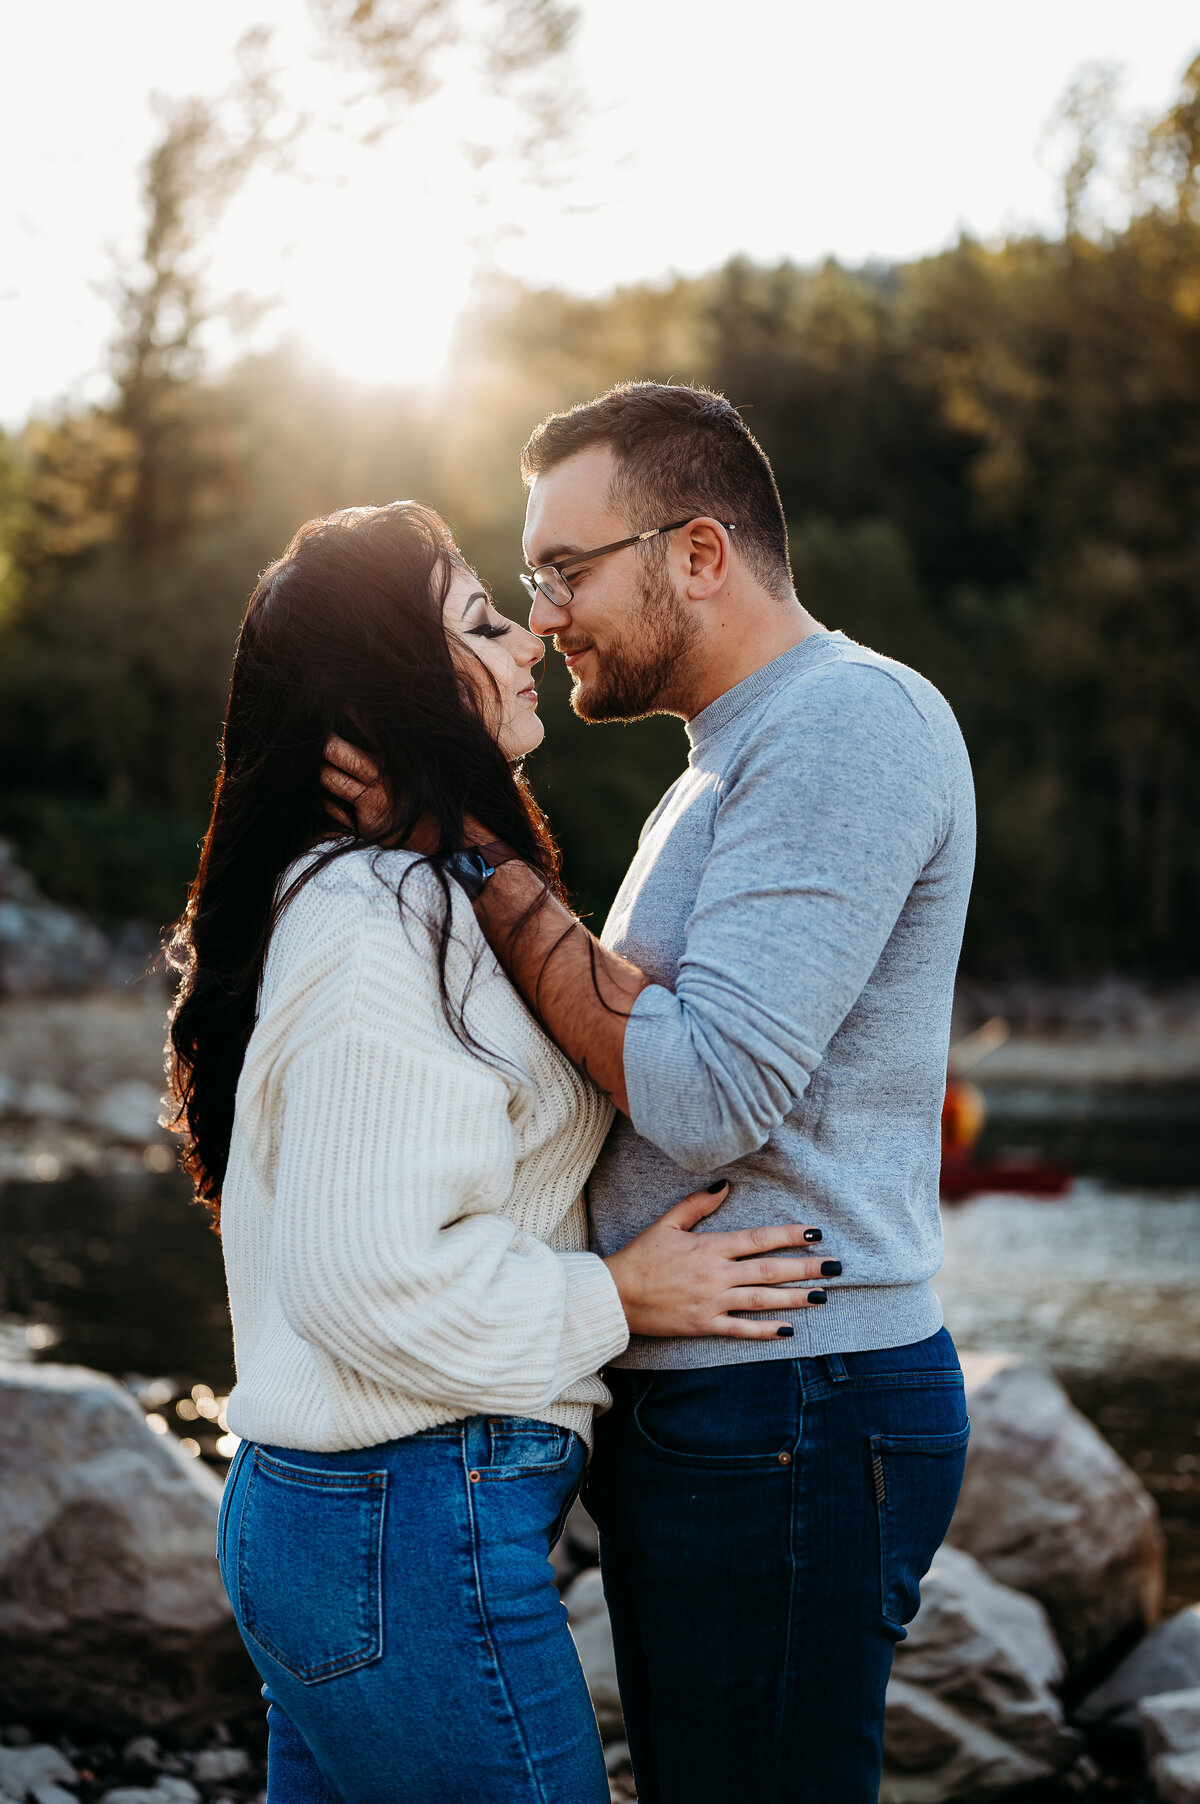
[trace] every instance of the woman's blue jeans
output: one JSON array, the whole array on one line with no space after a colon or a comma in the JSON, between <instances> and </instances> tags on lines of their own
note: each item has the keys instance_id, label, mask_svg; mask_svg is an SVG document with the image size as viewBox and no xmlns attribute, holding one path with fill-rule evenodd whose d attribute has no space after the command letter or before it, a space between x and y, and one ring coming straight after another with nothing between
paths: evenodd
<instances>
[{"instance_id":1,"label":"woman's blue jeans","mask_svg":"<svg viewBox=\"0 0 1200 1804\"><path fill-rule=\"evenodd\" d=\"M586 1448L577 1435L534 1420L478 1417L363 1450L326 1455L243 1443L230 1470L218 1523L218 1559L234 1614L269 1701L268 1804L608 1804L609 1793L595 1718L548 1557L583 1478Z\"/></svg>"},{"instance_id":2,"label":"woman's blue jeans","mask_svg":"<svg viewBox=\"0 0 1200 1804\"><path fill-rule=\"evenodd\" d=\"M613 1628L619 1684L640 1804L875 1804L879 1792L884 1698L894 1648L919 1605L919 1585L948 1527L960 1486L968 1435L962 1375L951 1337L943 1330L924 1342L881 1351L663 1372L609 1371L616 1404L600 1421L584 1499L601 1532L601 1562Z\"/></svg>"}]
</instances>

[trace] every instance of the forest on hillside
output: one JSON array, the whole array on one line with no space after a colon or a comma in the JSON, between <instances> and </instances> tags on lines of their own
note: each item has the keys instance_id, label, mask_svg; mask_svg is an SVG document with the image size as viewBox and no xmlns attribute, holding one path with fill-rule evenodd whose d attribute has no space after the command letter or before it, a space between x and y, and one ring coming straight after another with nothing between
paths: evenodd
<instances>
[{"instance_id":1,"label":"forest on hillside","mask_svg":"<svg viewBox=\"0 0 1200 1804\"><path fill-rule=\"evenodd\" d=\"M1128 210L1118 226L1098 224L1087 207L1098 119L1080 107L1061 235L958 244L914 263L856 269L733 262L703 277L629 287L594 300L496 281L462 326L448 383L436 393L352 387L284 348L213 371L201 353L209 305L196 258L219 194L259 145L229 145L199 102L176 108L145 171L145 248L118 292L110 401L32 419L0 442L0 821L47 892L105 918L167 923L182 907L216 770L221 718L240 614L256 575L307 517L343 506L417 495L441 509L504 608L521 612L519 449L537 419L625 377L706 383L732 398L773 461L788 517L797 593L824 622L924 671L953 702L971 749L980 797L980 855L964 964L971 975L1081 978L1118 970L1167 981L1200 971L1200 186L1200 57L1173 107L1129 144ZM552 654L543 691L548 738L531 771L563 844L567 879L581 904L602 916L649 809L683 763L686 742L676 721L587 729L568 713L565 678Z\"/></svg>"}]
</instances>

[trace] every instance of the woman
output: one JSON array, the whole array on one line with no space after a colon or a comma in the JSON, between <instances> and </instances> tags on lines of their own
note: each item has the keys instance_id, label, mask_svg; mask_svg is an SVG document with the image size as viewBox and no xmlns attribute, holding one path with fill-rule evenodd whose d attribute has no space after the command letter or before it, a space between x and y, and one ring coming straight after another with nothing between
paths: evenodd
<instances>
[{"instance_id":1,"label":"woman","mask_svg":"<svg viewBox=\"0 0 1200 1804\"><path fill-rule=\"evenodd\" d=\"M220 1217L238 1364L228 1423L242 1441L230 1471L218 1529L218 1557L237 1620L270 1702L270 1804L367 1804L458 1799L602 1804L609 1794L593 1715L547 1559L584 1474L593 1412L609 1400L597 1370L627 1343L621 1272L658 1256L655 1241L606 1263L588 1253L582 1186L610 1123L610 1105L544 1036L497 967L474 922L461 850L468 809L559 892L557 852L518 766L542 735L531 674L542 643L498 614L435 513L409 502L310 521L257 585L246 614L233 673L220 782L194 891L174 943L181 979L171 1033L171 1076L195 1190ZM323 746L337 732L370 751L397 800L374 840L329 838L319 784ZM778 1333L778 1324L732 1317L729 1273L685 1292L665 1279L655 1332ZM723 1185L670 1212L685 1229L722 1201ZM730 1258L751 1248L726 1235Z\"/></svg>"}]
</instances>

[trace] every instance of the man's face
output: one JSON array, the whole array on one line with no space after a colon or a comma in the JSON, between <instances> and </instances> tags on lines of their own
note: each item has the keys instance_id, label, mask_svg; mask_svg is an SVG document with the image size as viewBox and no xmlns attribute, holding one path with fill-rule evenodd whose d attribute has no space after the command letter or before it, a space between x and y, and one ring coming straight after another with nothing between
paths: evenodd
<instances>
[{"instance_id":1,"label":"man's face","mask_svg":"<svg viewBox=\"0 0 1200 1804\"><path fill-rule=\"evenodd\" d=\"M585 721L634 720L654 711L678 711L686 665L699 630L679 598L662 552L630 547L600 558L563 566L575 599L561 608L539 594L530 612L530 630L544 637L553 636L556 649L564 655L572 680L571 708ZM523 548L530 565L560 560L626 538L634 529L608 502L615 461L608 447L594 447L578 453L536 478L529 494Z\"/></svg>"}]
</instances>

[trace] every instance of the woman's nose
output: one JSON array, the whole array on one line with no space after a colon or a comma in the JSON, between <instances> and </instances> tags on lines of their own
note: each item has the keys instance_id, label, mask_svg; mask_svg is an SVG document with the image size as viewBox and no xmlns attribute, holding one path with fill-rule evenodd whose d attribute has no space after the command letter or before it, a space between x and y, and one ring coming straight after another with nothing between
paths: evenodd
<instances>
[{"instance_id":1,"label":"woman's nose","mask_svg":"<svg viewBox=\"0 0 1200 1804\"><path fill-rule=\"evenodd\" d=\"M520 645L513 650L516 661L524 667L531 668L545 656L545 647L540 637L531 631L523 633Z\"/></svg>"}]
</instances>

